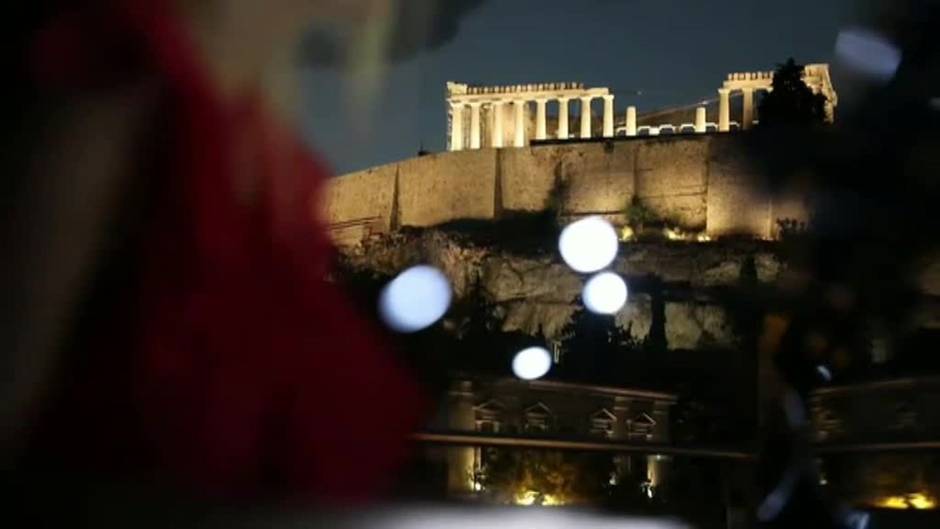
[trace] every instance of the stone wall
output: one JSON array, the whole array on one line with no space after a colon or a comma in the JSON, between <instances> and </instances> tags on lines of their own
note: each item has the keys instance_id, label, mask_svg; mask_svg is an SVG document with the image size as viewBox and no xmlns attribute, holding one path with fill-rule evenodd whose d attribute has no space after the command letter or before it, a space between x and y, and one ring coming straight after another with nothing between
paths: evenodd
<instances>
[{"instance_id":1,"label":"stone wall","mask_svg":"<svg viewBox=\"0 0 940 529\"><path fill-rule=\"evenodd\" d=\"M347 175L339 179L334 179L327 185L323 200L323 216L330 227L330 233L336 243L342 245L354 243L375 232L383 233L392 229L391 221L393 206L396 200L395 195L397 164L381 166L364 171Z\"/></svg>"},{"instance_id":2,"label":"stone wall","mask_svg":"<svg viewBox=\"0 0 940 529\"><path fill-rule=\"evenodd\" d=\"M639 146L636 171L637 195L643 203L660 216L688 229L706 229L706 191L708 187L708 160L712 138L695 138L679 137L675 138L647 140L635 143Z\"/></svg>"},{"instance_id":3,"label":"stone wall","mask_svg":"<svg viewBox=\"0 0 940 529\"><path fill-rule=\"evenodd\" d=\"M328 185L325 215L334 238L341 245L354 244L371 234L407 226L426 227L463 219L492 219L511 211L538 211L546 208L557 182L567 182L562 211L568 215L606 214L617 218L634 195L662 218L679 227L693 231L705 230L710 236L741 235L767 239L774 235L776 217L805 220L807 212L797 195L776 201L760 192L763 175L745 154L742 139L733 135L700 135L543 145L529 147L448 152L416 158L334 178Z\"/></svg>"},{"instance_id":4,"label":"stone wall","mask_svg":"<svg viewBox=\"0 0 940 529\"><path fill-rule=\"evenodd\" d=\"M462 152L455 156L444 153L406 160L398 164L398 222L400 226L428 227L458 219L492 219L496 217L495 204L496 150L486 149Z\"/></svg>"},{"instance_id":5,"label":"stone wall","mask_svg":"<svg viewBox=\"0 0 940 529\"><path fill-rule=\"evenodd\" d=\"M535 147L537 148L515 148L498 150L500 174L501 205L504 210L521 211L539 211L546 207L557 176L561 176L565 167L573 165L574 161L566 158L576 155L573 151L569 153L552 148Z\"/></svg>"},{"instance_id":6,"label":"stone wall","mask_svg":"<svg viewBox=\"0 0 940 529\"><path fill-rule=\"evenodd\" d=\"M710 235L752 235L763 238L770 238L773 224L771 199L760 191L761 176L756 166L742 153L740 144L732 136L716 137L712 138L708 163L707 208L706 226Z\"/></svg>"},{"instance_id":7,"label":"stone wall","mask_svg":"<svg viewBox=\"0 0 940 529\"><path fill-rule=\"evenodd\" d=\"M585 143L578 150L563 147L559 150L566 154L566 163L561 169L560 176L569 183L567 200L564 209L566 213L579 214L622 212L636 189L636 159L639 142Z\"/></svg>"}]
</instances>

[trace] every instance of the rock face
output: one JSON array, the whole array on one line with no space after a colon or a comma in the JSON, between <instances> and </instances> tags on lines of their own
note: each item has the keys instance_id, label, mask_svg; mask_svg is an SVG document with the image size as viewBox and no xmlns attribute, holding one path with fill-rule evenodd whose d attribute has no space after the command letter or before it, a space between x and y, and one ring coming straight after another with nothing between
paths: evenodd
<instances>
[{"instance_id":1,"label":"rock face","mask_svg":"<svg viewBox=\"0 0 940 529\"><path fill-rule=\"evenodd\" d=\"M635 294L630 297L626 306L617 315L615 320L618 326L625 331L632 341L640 343L646 341L649 336L653 319L651 297L647 294Z\"/></svg>"},{"instance_id":2,"label":"rock face","mask_svg":"<svg viewBox=\"0 0 940 529\"><path fill-rule=\"evenodd\" d=\"M422 230L379 237L347 251L344 257L347 266L389 276L415 264L426 263L440 268L451 281L456 301L477 295L493 308L503 331L515 331L552 341L563 340L566 328L583 308L580 295L586 277L569 269L554 250L527 254L513 253L496 244L480 244L463 234L441 230ZM615 322L634 343L642 343L650 337L655 321L662 320L666 346L670 349L726 348L735 346L736 338L731 320L719 294L745 281L774 282L783 267L768 246L753 242L733 244L673 242L655 243L625 243L611 268L625 278L630 288L629 302L615 317Z\"/></svg>"},{"instance_id":3,"label":"rock face","mask_svg":"<svg viewBox=\"0 0 940 529\"><path fill-rule=\"evenodd\" d=\"M671 349L695 349L703 347L718 347L722 348L731 347L735 344L735 337L731 323L726 312L720 305L688 303L665 303L665 327L667 346Z\"/></svg>"}]
</instances>

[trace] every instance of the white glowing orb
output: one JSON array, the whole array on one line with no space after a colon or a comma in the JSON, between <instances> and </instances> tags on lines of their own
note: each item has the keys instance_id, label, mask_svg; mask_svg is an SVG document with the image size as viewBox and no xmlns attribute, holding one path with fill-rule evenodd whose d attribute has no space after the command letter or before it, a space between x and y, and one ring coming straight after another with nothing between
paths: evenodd
<instances>
[{"instance_id":1,"label":"white glowing orb","mask_svg":"<svg viewBox=\"0 0 940 529\"><path fill-rule=\"evenodd\" d=\"M841 30L837 38L835 48L836 55L847 65L858 72L874 78L883 82L893 77L902 60L902 52L896 45L883 36L873 31L861 28Z\"/></svg>"},{"instance_id":2,"label":"white glowing orb","mask_svg":"<svg viewBox=\"0 0 940 529\"><path fill-rule=\"evenodd\" d=\"M619 275L609 272L604 272L591 277L584 286L582 293L582 297L585 307L592 312L599 314L615 314L621 310L626 303L628 296L628 289L626 283Z\"/></svg>"},{"instance_id":3,"label":"white glowing orb","mask_svg":"<svg viewBox=\"0 0 940 529\"><path fill-rule=\"evenodd\" d=\"M550 352L541 347L531 347L518 352L515 356L512 362L512 368L514 373L518 378L526 380L534 380L543 377L550 370L552 363L552 358Z\"/></svg>"},{"instance_id":4,"label":"white glowing orb","mask_svg":"<svg viewBox=\"0 0 940 529\"><path fill-rule=\"evenodd\" d=\"M619 243L617 233L611 224L602 218L594 216L577 221L565 227L559 238L559 248L562 258L573 270L584 273L595 272L608 266L616 257Z\"/></svg>"},{"instance_id":5,"label":"white glowing orb","mask_svg":"<svg viewBox=\"0 0 940 529\"><path fill-rule=\"evenodd\" d=\"M397 331L406 333L415 332L430 326L440 319L448 309L451 299L451 290L449 282L442 272L432 266L420 265L403 271L383 289L379 301L380 314L384 322L391 328Z\"/></svg>"}]
</instances>

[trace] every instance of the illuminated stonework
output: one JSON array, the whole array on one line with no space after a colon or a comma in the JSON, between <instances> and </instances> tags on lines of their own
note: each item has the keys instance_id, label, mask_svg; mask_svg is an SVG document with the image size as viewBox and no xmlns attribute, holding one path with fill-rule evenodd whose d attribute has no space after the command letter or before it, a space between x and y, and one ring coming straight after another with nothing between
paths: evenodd
<instances>
[{"instance_id":1,"label":"illuminated stonework","mask_svg":"<svg viewBox=\"0 0 940 529\"><path fill-rule=\"evenodd\" d=\"M604 100L604 137L612 137L614 133L613 97L608 88L586 88L581 83L548 83L500 86L473 86L459 83L447 82L447 98L449 122L448 129L448 150L478 149L483 147L526 146L530 137L540 141L549 138L547 127L547 106L551 101L558 105L558 117L554 138L568 139L572 137L569 128L569 101L576 100L580 102L580 128L577 138L588 139L592 137L592 125L590 111L591 101L599 98ZM530 124L530 107L533 102L536 107L535 125Z\"/></svg>"},{"instance_id":2,"label":"illuminated stonework","mask_svg":"<svg viewBox=\"0 0 940 529\"><path fill-rule=\"evenodd\" d=\"M590 139L596 134L591 111L592 100L603 99L602 125L599 136L604 138L686 133L727 132L736 129L750 129L756 122L755 93L772 90L773 71L730 73L719 90L717 122L708 121L707 101L696 107L692 121L685 123L661 123L638 125L637 106L626 107L623 121L617 122L613 95L607 87L586 88L582 83L547 83L495 86L476 86L448 81L446 98L448 117L447 147L451 151L489 147L525 147L532 140L554 140ZM827 121L832 122L838 97L832 84L828 64L811 64L804 67L804 82L815 93L822 93L826 98L825 110ZM732 121L730 97L738 93L742 96L742 113L739 121ZM579 133L573 134L570 125L570 101L578 101ZM558 113L553 127L549 127L547 109L548 104L555 105ZM531 115L533 103L535 107L534 122Z\"/></svg>"}]
</instances>

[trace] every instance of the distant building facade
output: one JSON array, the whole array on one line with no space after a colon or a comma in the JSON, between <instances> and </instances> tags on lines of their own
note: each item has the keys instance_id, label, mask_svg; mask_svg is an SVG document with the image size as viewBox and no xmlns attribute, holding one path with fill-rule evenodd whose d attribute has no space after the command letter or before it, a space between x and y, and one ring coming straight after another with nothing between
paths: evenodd
<instances>
[{"instance_id":1,"label":"distant building facade","mask_svg":"<svg viewBox=\"0 0 940 529\"><path fill-rule=\"evenodd\" d=\"M817 441L824 443L861 442L898 442L928 438L940 440L940 378L902 378L840 386L825 387L817 390L812 395L810 404Z\"/></svg>"},{"instance_id":2,"label":"distant building facade","mask_svg":"<svg viewBox=\"0 0 940 529\"><path fill-rule=\"evenodd\" d=\"M814 430L820 454L822 485L836 488L836 495L856 505L895 509L933 509L940 503L940 411L940 378L933 377L891 379L822 388L811 394L810 405Z\"/></svg>"},{"instance_id":3,"label":"distant building facade","mask_svg":"<svg viewBox=\"0 0 940 529\"><path fill-rule=\"evenodd\" d=\"M433 429L455 432L468 432L506 438L534 436L553 439L615 441L636 443L665 444L671 441L670 415L677 401L676 396L670 393L548 381L526 381L512 378L490 379L479 377L466 377L453 380L446 404L432 426ZM473 477L486 470L486 450L477 445L447 449L447 479L449 494L458 496L478 491ZM620 457L619 462L623 468L644 465L648 480L654 488L667 479L669 458L653 455Z\"/></svg>"}]
</instances>

